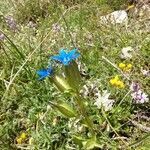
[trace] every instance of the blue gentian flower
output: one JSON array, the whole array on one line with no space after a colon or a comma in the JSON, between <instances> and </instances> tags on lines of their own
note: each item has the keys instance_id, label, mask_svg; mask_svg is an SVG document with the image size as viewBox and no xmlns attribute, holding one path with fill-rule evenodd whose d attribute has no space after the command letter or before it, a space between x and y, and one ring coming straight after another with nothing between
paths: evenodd
<instances>
[{"instance_id":1,"label":"blue gentian flower","mask_svg":"<svg viewBox=\"0 0 150 150\"><path fill-rule=\"evenodd\" d=\"M81 54L77 53L77 49L74 49L68 52L64 49L62 49L61 51L60 49L59 55L51 56L50 58L52 59L60 62L64 65L69 65L69 63L73 60L74 60L80 56L80 55Z\"/></svg>"},{"instance_id":2,"label":"blue gentian flower","mask_svg":"<svg viewBox=\"0 0 150 150\"><path fill-rule=\"evenodd\" d=\"M39 76L39 79L37 80L41 80L51 75L52 75L53 71L54 70L50 67L46 68L48 69L43 69L39 70L36 72Z\"/></svg>"}]
</instances>

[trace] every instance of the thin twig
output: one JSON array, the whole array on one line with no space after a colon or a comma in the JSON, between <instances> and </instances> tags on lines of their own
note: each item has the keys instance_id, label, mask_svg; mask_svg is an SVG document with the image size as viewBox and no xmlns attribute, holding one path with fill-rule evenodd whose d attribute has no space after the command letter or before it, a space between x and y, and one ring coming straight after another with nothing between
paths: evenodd
<instances>
[{"instance_id":1,"label":"thin twig","mask_svg":"<svg viewBox=\"0 0 150 150\"><path fill-rule=\"evenodd\" d=\"M139 123L136 121L130 120L134 126L138 127L139 129L145 132L150 132L150 127L148 127Z\"/></svg>"},{"instance_id":2,"label":"thin twig","mask_svg":"<svg viewBox=\"0 0 150 150\"><path fill-rule=\"evenodd\" d=\"M129 77L124 74L121 69L118 68L117 65L116 65L109 60L104 56L102 56L102 60L103 59L110 64L115 68L128 80L130 80Z\"/></svg>"},{"instance_id":3,"label":"thin twig","mask_svg":"<svg viewBox=\"0 0 150 150\"><path fill-rule=\"evenodd\" d=\"M132 143L128 146L133 147L134 147L138 145L142 142L144 141L142 140L144 140L150 136L150 133L147 134L143 137L137 141L133 143Z\"/></svg>"},{"instance_id":4,"label":"thin twig","mask_svg":"<svg viewBox=\"0 0 150 150\"><path fill-rule=\"evenodd\" d=\"M119 103L113 112L115 112L117 109L122 103L129 94L130 94L131 90L129 90Z\"/></svg>"},{"instance_id":5,"label":"thin twig","mask_svg":"<svg viewBox=\"0 0 150 150\"><path fill-rule=\"evenodd\" d=\"M128 143L121 138L120 136L113 127L107 117L103 109L102 108L102 112L103 116L109 125L110 127L113 131L123 143L127 146L128 146Z\"/></svg>"}]
</instances>

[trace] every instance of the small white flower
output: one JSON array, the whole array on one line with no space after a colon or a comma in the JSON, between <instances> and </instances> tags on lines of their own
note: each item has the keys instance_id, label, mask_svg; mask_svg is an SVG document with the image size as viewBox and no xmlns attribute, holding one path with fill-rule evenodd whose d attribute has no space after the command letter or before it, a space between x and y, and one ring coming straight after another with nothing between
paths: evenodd
<instances>
[{"instance_id":1,"label":"small white flower","mask_svg":"<svg viewBox=\"0 0 150 150\"><path fill-rule=\"evenodd\" d=\"M112 108L112 106L114 102L114 100L109 99L110 93L106 92L108 91L107 90L103 91L103 92L102 96L100 93L98 96L98 98L97 98L95 103L93 104L95 105L99 108L104 107L104 110L107 111L111 110Z\"/></svg>"},{"instance_id":2,"label":"small white flower","mask_svg":"<svg viewBox=\"0 0 150 150\"><path fill-rule=\"evenodd\" d=\"M142 92L143 91L139 90L138 91L131 93L131 95L134 100L138 100L142 98L141 97Z\"/></svg>"},{"instance_id":3,"label":"small white flower","mask_svg":"<svg viewBox=\"0 0 150 150\"><path fill-rule=\"evenodd\" d=\"M99 82L100 81L96 80L94 81L87 81L87 82L80 91L80 92L84 98L90 97L94 98L98 96L97 95L99 92L99 86L98 88L99 84L98 86Z\"/></svg>"},{"instance_id":4,"label":"small white flower","mask_svg":"<svg viewBox=\"0 0 150 150\"><path fill-rule=\"evenodd\" d=\"M134 99L135 103L144 103L149 101L148 95L140 90L138 90L138 91L131 94L132 98Z\"/></svg>"},{"instance_id":5,"label":"small white flower","mask_svg":"<svg viewBox=\"0 0 150 150\"><path fill-rule=\"evenodd\" d=\"M59 24L58 23L54 23L53 25L52 23L52 30L54 33L63 32L64 31L63 27Z\"/></svg>"},{"instance_id":6,"label":"small white flower","mask_svg":"<svg viewBox=\"0 0 150 150\"><path fill-rule=\"evenodd\" d=\"M29 21L27 25L29 28L35 28L36 27L36 23L32 22L34 21Z\"/></svg>"},{"instance_id":7,"label":"small white flower","mask_svg":"<svg viewBox=\"0 0 150 150\"><path fill-rule=\"evenodd\" d=\"M72 118L70 120L69 118L68 124L68 128L72 129L73 130L76 132L82 132L84 130L84 126L81 124L80 123L80 119Z\"/></svg>"},{"instance_id":8,"label":"small white flower","mask_svg":"<svg viewBox=\"0 0 150 150\"><path fill-rule=\"evenodd\" d=\"M143 102L148 102L149 100L148 95L147 94L143 92L142 97L142 99L145 101Z\"/></svg>"},{"instance_id":9,"label":"small white flower","mask_svg":"<svg viewBox=\"0 0 150 150\"><path fill-rule=\"evenodd\" d=\"M150 101L149 100L148 95L147 94L143 92L141 96L141 101L142 103Z\"/></svg>"},{"instance_id":10,"label":"small white flower","mask_svg":"<svg viewBox=\"0 0 150 150\"><path fill-rule=\"evenodd\" d=\"M150 71L148 70L146 70L141 68L141 71L144 76L150 76Z\"/></svg>"},{"instance_id":11,"label":"small white flower","mask_svg":"<svg viewBox=\"0 0 150 150\"><path fill-rule=\"evenodd\" d=\"M121 54L120 57L124 59L132 58L132 54L133 48L129 46L130 47L126 47L121 50Z\"/></svg>"}]
</instances>

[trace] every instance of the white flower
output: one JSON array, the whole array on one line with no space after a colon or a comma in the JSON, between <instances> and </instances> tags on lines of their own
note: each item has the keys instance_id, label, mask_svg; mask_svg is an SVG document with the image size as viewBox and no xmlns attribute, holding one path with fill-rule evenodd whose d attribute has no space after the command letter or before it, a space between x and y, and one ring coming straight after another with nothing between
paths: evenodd
<instances>
[{"instance_id":1,"label":"white flower","mask_svg":"<svg viewBox=\"0 0 150 150\"><path fill-rule=\"evenodd\" d=\"M93 98L94 96L94 98L98 96L96 95L99 94L99 89L98 85L99 87L98 83L99 85L99 80L94 80L96 81L87 81L87 82L80 91L80 92L84 98L91 97Z\"/></svg>"},{"instance_id":2,"label":"white flower","mask_svg":"<svg viewBox=\"0 0 150 150\"><path fill-rule=\"evenodd\" d=\"M112 108L112 106L114 102L114 100L109 99L110 93L106 92L108 91L107 90L103 91L103 92L102 96L99 92L98 98L97 98L95 103L93 104L95 105L99 108L104 107L104 110L107 111L111 110Z\"/></svg>"},{"instance_id":3,"label":"white flower","mask_svg":"<svg viewBox=\"0 0 150 150\"><path fill-rule=\"evenodd\" d=\"M149 101L148 95L140 90L138 90L138 91L131 94L132 98L134 99L135 103L144 103Z\"/></svg>"},{"instance_id":4,"label":"white flower","mask_svg":"<svg viewBox=\"0 0 150 150\"><path fill-rule=\"evenodd\" d=\"M148 95L147 94L143 92L141 96L141 103L148 102L149 100Z\"/></svg>"},{"instance_id":5,"label":"white flower","mask_svg":"<svg viewBox=\"0 0 150 150\"><path fill-rule=\"evenodd\" d=\"M146 70L141 68L141 71L144 76L150 76L150 71L148 70Z\"/></svg>"},{"instance_id":6,"label":"white flower","mask_svg":"<svg viewBox=\"0 0 150 150\"><path fill-rule=\"evenodd\" d=\"M84 130L84 126L81 124L80 123L80 119L72 118L70 120L69 118L68 124L68 128L72 129L73 130L76 132L82 132Z\"/></svg>"},{"instance_id":7,"label":"white flower","mask_svg":"<svg viewBox=\"0 0 150 150\"><path fill-rule=\"evenodd\" d=\"M52 23L52 30L54 33L63 32L64 31L63 27L59 24L58 23L54 23L53 25Z\"/></svg>"},{"instance_id":8,"label":"white flower","mask_svg":"<svg viewBox=\"0 0 150 150\"><path fill-rule=\"evenodd\" d=\"M120 57L124 59L131 58L132 58L132 54L133 48L129 46L130 47L126 47L121 50L121 54Z\"/></svg>"},{"instance_id":9,"label":"white flower","mask_svg":"<svg viewBox=\"0 0 150 150\"><path fill-rule=\"evenodd\" d=\"M123 10L118 10L120 11L115 11L107 15L103 16L100 17L100 19L101 21L106 24L107 23L118 24L127 23L128 19L128 17L127 12Z\"/></svg>"}]
</instances>

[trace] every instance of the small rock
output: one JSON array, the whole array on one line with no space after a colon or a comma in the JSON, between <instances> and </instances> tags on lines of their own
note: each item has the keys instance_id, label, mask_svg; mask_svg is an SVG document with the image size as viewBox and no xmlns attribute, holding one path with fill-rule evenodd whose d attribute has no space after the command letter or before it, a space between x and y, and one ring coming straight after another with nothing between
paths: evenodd
<instances>
[{"instance_id":1,"label":"small rock","mask_svg":"<svg viewBox=\"0 0 150 150\"><path fill-rule=\"evenodd\" d=\"M100 19L102 23L109 24L107 23L116 24L120 24L125 23L125 25L128 21L128 16L126 11L124 10L118 10L120 11L115 11L105 16L101 16Z\"/></svg>"},{"instance_id":2,"label":"small rock","mask_svg":"<svg viewBox=\"0 0 150 150\"><path fill-rule=\"evenodd\" d=\"M123 59L127 59L130 58L128 59L132 58L132 54L133 48L129 46L130 47L126 47L121 50L121 55L119 56Z\"/></svg>"}]
</instances>

